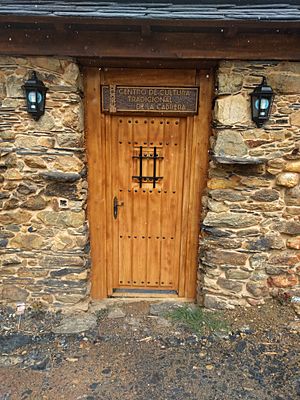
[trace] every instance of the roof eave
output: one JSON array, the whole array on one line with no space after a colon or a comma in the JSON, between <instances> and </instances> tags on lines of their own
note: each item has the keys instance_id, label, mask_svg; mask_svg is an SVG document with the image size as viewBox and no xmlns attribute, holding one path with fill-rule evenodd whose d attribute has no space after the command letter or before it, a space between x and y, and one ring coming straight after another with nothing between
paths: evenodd
<instances>
[{"instance_id":1,"label":"roof eave","mask_svg":"<svg viewBox=\"0 0 300 400\"><path fill-rule=\"evenodd\" d=\"M45 24L50 23L59 25L64 24L93 25L108 25L113 27L117 25L130 26L139 26L145 24L149 26L159 26L174 27L178 26L182 27L215 28L230 27L253 28L257 27L262 28L285 28L300 30L300 20L297 19L293 20L289 19L285 20L280 19L276 20L264 19L208 19L186 18L149 18L145 17L141 18L131 17L86 17L72 16L68 17L56 16L42 16L26 15L0 14L0 23L22 23Z\"/></svg>"}]
</instances>

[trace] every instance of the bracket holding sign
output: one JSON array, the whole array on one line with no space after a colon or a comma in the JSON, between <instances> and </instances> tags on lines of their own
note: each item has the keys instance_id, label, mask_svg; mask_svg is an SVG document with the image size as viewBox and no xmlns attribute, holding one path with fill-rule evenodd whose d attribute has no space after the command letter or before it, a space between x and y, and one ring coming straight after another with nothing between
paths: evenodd
<instances>
[{"instance_id":1,"label":"bracket holding sign","mask_svg":"<svg viewBox=\"0 0 300 400\"><path fill-rule=\"evenodd\" d=\"M198 111L199 91L199 87L172 87L138 86L108 85L101 85L101 91L102 99L101 103L102 107L102 112L112 114L123 113L130 114L144 114L177 115L185 116L192 115L196 115Z\"/></svg>"}]
</instances>

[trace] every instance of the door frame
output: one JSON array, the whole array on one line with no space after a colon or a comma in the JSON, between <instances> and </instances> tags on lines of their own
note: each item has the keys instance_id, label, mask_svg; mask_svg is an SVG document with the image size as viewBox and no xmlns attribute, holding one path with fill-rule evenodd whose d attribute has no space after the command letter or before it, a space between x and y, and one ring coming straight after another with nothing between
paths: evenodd
<instances>
[{"instance_id":1,"label":"door frame","mask_svg":"<svg viewBox=\"0 0 300 400\"><path fill-rule=\"evenodd\" d=\"M99 68L84 68L85 112L85 128L88 169L88 217L91 251L91 296L94 300L110 297L112 293L111 259L112 233L108 216L108 209L111 205L107 200L107 174L105 144L104 115L100 112L100 94L101 76ZM201 195L206 185L210 128L214 83L214 74L213 69L202 69L197 72L196 84L200 86L199 103L199 111L197 115L187 117L187 124L193 124L188 130L191 134L186 137L186 158L190 161L185 165L184 178L188 190L183 189L183 208L185 212L182 219L187 221L182 232L180 258L179 285L178 298L195 299L197 291L197 276L199 239L201 216Z\"/></svg>"}]
</instances>

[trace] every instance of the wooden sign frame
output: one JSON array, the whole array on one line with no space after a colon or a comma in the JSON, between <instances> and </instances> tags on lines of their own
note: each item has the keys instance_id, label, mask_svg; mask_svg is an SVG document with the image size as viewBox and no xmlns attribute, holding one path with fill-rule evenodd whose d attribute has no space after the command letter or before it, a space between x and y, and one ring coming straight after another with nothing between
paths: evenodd
<instances>
[{"instance_id":1,"label":"wooden sign frame","mask_svg":"<svg viewBox=\"0 0 300 400\"><path fill-rule=\"evenodd\" d=\"M158 114L166 116L190 116L198 114L199 98L199 87L153 86L137 86L115 85L101 85L101 111L106 114L132 114L137 115L141 114L145 115Z\"/></svg>"}]
</instances>

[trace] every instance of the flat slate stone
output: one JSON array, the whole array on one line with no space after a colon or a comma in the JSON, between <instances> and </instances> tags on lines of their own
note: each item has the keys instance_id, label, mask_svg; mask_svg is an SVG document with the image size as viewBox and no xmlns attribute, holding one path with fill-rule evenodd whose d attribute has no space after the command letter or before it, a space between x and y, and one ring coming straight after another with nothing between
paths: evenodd
<instances>
[{"instance_id":1,"label":"flat slate stone","mask_svg":"<svg viewBox=\"0 0 300 400\"><path fill-rule=\"evenodd\" d=\"M52 332L56 334L74 334L84 332L92 329L96 327L97 325L97 319L95 315L89 314L84 314L80 315L79 314L72 316L68 316L64 318L59 326L52 328Z\"/></svg>"},{"instance_id":2,"label":"flat slate stone","mask_svg":"<svg viewBox=\"0 0 300 400\"><path fill-rule=\"evenodd\" d=\"M62 182L68 183L69 181L71 183L77 181L81 178L80 174L76 173L66 173L58 171L46 171L46 172L39 173L41 177L47 180L53 181Z\"/></svg>"},{"instance_id":3,"label":"flat slate stone","mask_svg":"<svg viewBox=\"0 0 300 400\"><path fill-rule=\"evenodd\" d=\"M2 352L9 353L13 352L17 349L21 347L25 346L31 343L32 341L32 336L21 334L23 333L17 333L17 334L6 336L0 336L0 347Z\"/></svg>"},{"instance_id":4,"label":"flat slate stone","mask_svg":"<svg viewBox=\"0 0 300 400\"><path fill-rule=\"evenodd\" d=\"M119 308L115 308L111 310L108 314L108 318L111 319L123 318L127 315Z\"/></svg>"},{"instance_id":5,"label":"flat slate stone","mask_svg":"<svg viewBox=\"0 0 300 400\"><path fill-rule=\"evenodd\" d=\"M266 159L265 158L247 157L234 157L214 155L211 157L217 162L221 164L233 164L252 165L258 165L266 163Z\"/></svg>"},{"instance_id":6,"label":"flat slate stone","mask_svg":"<svg viewBox=\"0 0 300 400\"><path fill-rule=\"evenodd\" d=\"M168 319L162 317L159 317L156 319L156 323L159 327L163 327L167 328L172 326L171 322L167 320Z\"/></svg>"},{"instance_id":7,"label":"flat slate stone","mask_svg":"<svg viewBox=\"0 0 300 400\"><path fill-rule=\"evenodd\" d=\"M181 306L177 303L173 302L160 302L158 303L154 303L150 305L150 309L149 314L153 316L163 317L165 316L173 310Z\"/></svg>"}]
</instances>

